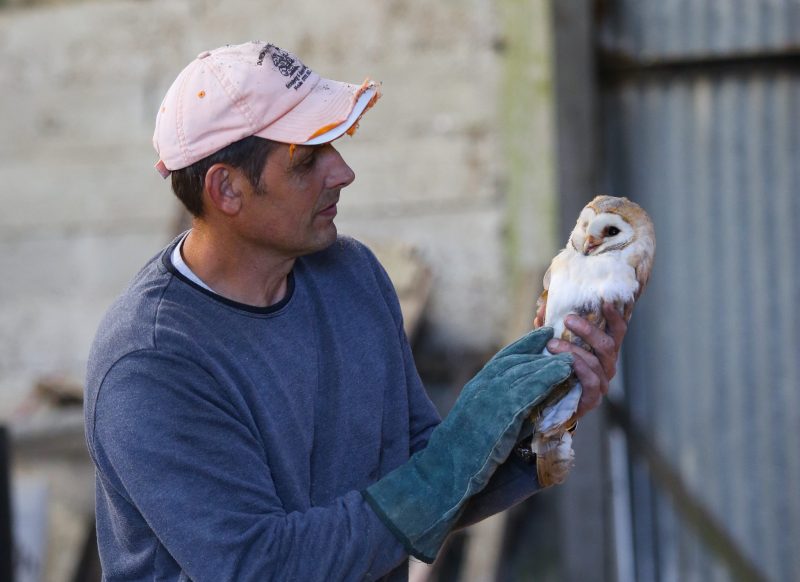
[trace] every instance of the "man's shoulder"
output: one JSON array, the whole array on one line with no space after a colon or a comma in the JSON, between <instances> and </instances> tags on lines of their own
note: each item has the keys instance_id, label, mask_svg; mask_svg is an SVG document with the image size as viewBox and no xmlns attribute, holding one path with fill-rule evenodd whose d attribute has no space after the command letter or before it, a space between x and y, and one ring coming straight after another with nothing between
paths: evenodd
<instances>
[{"instance_id":1,"label":"man's shoulder","mask_svg":"<svg viewBox=\"0 0 800 582\"><path fill-rule=\"evenodd\" d=\"M162 299L173 278L164 266L162 259L164 250L148 261L106 311L98 327L92 346L90 357L90 366L101 361L108 363L116 360L126 353L153 347L155 322Z\"/></svg>"},{"instance_id":2,"label":"man's shoulder","mask_svg":"<svg viewBox=\"0 0 800 582\"><path fill-rule=\"evenodd\" d=\"M350 236L344 235L339 235L333 244L320 251L308 256L309 259L319 262L329 263L332 261L366 261L370 262L375 260L374 256L366 244Z\"/></svg>"},{"instance_id":3,"label":"man's shoulder","mask_svg":"<svg viewBox=\"0 0 800 582\"><path fill-rule=\"evenodd\" d=\"M366 301L377 299L383 304L387 304L399 320L399 306L395 289L387 272L374 253L366 244L348 236L339 236L336 242L324 250L304 258L309 260L304 265L315 277L324 291L332 293L357 296Z\"/></svg>"},{"instance_id":4,"label":"man's shoulder","mask_svg":"<svg viewBox=\"0 0 800 582\"><path fill-rule=\"evenodd\" d=\"M331 271L347 270L361 272L365 269L372 271L380 271L382 267L375 255L366 244L352 237L344 235L339 235L336 241L328 247L315 253L303 257L303 261L312 269Z\"/></svg>"}]
</instances>

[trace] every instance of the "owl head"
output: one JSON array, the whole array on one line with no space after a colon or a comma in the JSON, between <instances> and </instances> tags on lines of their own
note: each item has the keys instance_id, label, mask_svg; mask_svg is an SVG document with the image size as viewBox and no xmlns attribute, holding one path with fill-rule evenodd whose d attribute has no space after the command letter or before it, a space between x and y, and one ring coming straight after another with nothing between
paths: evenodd
<instances>
[{"instance_id":1,"label":"owl head","mask_svg":"<svg viewBox=\"0 0 800 582\"><path fill-rule=\"evenodd\" d=\"M578 252L586 256L596 256L615 251L622 251L634 245L648 244L654 251L654 230L651 220L639 205L623 197L603 196L597 197L584 207L570 236L570 244Z\"/></svg>"}]
</instances>

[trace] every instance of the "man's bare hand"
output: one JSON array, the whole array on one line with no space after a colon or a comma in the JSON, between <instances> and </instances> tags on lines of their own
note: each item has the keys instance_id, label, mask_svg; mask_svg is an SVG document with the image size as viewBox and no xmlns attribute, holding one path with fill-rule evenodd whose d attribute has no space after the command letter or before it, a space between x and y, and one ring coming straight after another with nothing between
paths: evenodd
<instances>
[{"instance_id":1,"label":"man's bare hand","mask_svg":"<svg viewBox=\"0 0 800 582\"><path fill-rule=\"evenodd\" d=\"M604 303L602 308L606 321L606 332L600 330L581 317L570 315L565 320L566 327L586 342L593 349L594 353L588 351L568 342L554 338L547 344L547 349L552 353L570 352L574 354L574 370L583 390L577 412L578 418L599 405L604 395L608 392L610 380L614 377L619 350L627 330L627 323L611 303ZM544 316L544 305L538 309L534 323L536 327L540 326Z\"/></svg>"}]
</instances>

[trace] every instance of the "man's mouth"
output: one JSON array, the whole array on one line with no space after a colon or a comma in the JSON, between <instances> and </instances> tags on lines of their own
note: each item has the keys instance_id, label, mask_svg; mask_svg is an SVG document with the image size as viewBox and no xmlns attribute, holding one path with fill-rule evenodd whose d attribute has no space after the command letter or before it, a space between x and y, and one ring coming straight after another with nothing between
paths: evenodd
<instances>
[{"instance_id":1,"label":"man's mouth","mask_svg":"<svg viewBox=\"0 0 800 582\"><path fill-rule=\"evenodd\" d=\"M320 215L327 217L335 217L337 213L337 209L338 199L337 199L327 206L323 207L319 212Z\"/></svg>"}]
</instances>

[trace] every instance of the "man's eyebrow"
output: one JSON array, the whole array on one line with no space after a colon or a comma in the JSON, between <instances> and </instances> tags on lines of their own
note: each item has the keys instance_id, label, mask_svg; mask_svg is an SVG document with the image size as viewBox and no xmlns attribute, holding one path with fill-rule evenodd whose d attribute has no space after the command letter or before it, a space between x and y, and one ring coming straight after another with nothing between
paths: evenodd
<instances>
[{"instance_id":1,"label":"man's eyebrow","mask_svg":"<svg viewBox=\"0 0 800 582\"><path fill-rule=\"evenodd\" d=\"M316 155L319 150L318 146L298 146L294 152L294 156L290 159L294 165L301 163L307 160Z\"/></svg>"},{"instance_id":2,"label":"man's eyebrow","mask_svg":"<svg viewBox=\"0 0 800 582\"><path fill-rule=\"evenodd\" d=\"M309 150L313 150L316 146L312 146L297 144L289 144L289 157L291 162L297 154L302 154L309 151Z\"/></svg>"},{"instance_id":3,"label":"man's eyebrow","mask_svg":"<svg viewBox=\"0 0 800 582\"><path fill-rule=\"evenodd\" d=\"M319 149L317 146L303 146L297 145L294 151L290 150L290 156L289 163L287 167L287 171L294 172L304 172L316 156Z\"/></svg>"}]
</instances>

